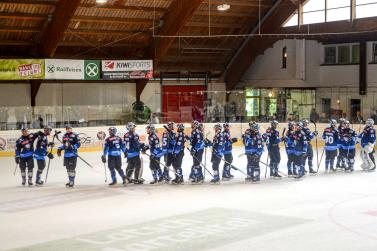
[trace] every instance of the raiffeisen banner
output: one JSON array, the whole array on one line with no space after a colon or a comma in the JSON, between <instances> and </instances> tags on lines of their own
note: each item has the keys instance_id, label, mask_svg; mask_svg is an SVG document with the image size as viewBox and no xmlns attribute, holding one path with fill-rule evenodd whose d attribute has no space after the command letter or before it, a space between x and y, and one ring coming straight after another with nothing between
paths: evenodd
<instances>
[{"instance_id":1,"label":"raiffeisen banner","mask_svg":"<svg viewBox=\"0 0 377 251\"><path fill-rule=\"evenodd\" d=\"M45 59L45 79L55 79L78 80L100 80L100 61L96 60L76 60L54 59Z\"/></svg>"},{"instance_id":2,"label":"raiffeisen banner","mask_svg":"<svg viewBox=\"0 0 377 251\"><path fill-rule=\"evenodd\" d=\"M44 59L0 59L0 80L17 80L38 79L44 79Z\"/></svg>"},{"instance_id":3,"label":"raiffeisen banner","mask_svg":"<svg viewBox=\"0 0 377 251\"><path fill-rule=\"evenodd\" d=\"M153 60L102 60L102 79L116 79L120 80L125 79L141 79L145 78L149 79L153 77Z\"/></svg>"}]
</instances>

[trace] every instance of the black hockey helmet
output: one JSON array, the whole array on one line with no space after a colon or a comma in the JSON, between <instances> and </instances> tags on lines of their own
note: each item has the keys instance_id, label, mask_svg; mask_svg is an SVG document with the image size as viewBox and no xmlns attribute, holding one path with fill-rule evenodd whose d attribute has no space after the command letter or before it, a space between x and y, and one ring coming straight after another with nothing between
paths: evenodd
<instances>
[{"instance_id":1,"label":"black hockey helmet","mask_svg":"<svg viewBox=\"0 0 377 251\"><path fill-rule=\"evenodd\" d=\"M109 135L111 136L115 136L117 132L117 129L115 127L111 127L107 130L109 131Z\"/></svg>"}]
</instances>

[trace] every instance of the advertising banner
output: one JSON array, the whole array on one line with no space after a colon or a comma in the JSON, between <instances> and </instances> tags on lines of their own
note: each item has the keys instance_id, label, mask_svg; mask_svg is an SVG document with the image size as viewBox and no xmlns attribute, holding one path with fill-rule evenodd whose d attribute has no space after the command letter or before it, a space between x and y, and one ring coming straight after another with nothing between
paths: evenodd
<instances>
[{"instance_id":1,"label":"advertising banner","mask_svg":"<svg viewBox=\"0 0 377 251\"><path fill-rule=\"evenodd\" d=\"M45 63L46 67L45 72L45 79L56 79L77 80L96 80L100 79L100 60L77 60L55 59L46 59Z\"/></svg>"},{"instance_id":2,"label":"advertising banner","mask_svg":"<svg viewBox=\"0 0 377 251\"><path fill-rule=\"evenodd\" d=\"M153 60L103 60L102 65L103 79L112 80L116 79L119 80L134 79L153 78Z\"/></svg>"},{"instance_id":3,"label":"advertising banner","mask_svg":"<svg viewBox=\"0 0 377 251\"><path fill-rule=\"evenodd\" d=\"M99 60L85 60L84 63L84 79L87 80L99 80L100 78L100 67L101 61Z\"/></svg>"},{"instance_id":4,"label":"advertising banner","mask_svg":"<svg viewBox=\"0 0 377 251\"><path fill-rule=\"evenodd\" d=\"M44 59L0 59L0 80L17 80L38 79L44 79Z\"/></svg>"}]
</instances>

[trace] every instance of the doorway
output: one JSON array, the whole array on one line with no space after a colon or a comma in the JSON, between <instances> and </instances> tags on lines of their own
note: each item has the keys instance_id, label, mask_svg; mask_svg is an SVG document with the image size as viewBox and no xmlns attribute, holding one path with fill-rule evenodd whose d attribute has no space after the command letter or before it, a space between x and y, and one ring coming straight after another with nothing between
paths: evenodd
<instances>
[{"instance_id":1,"label":"doorway","mask_svg":"<svg viewBox=\"0 0 377 251\"><path fill-rule=\"evenodd\" d=\"M331 118L331 99L325 98L326 99L322 99L322 112L327 116L324 118L328 119L326 118Z\"/></svg>"},{"instance_id":2,"label":"doorway","mask_svg":"<svg viewBox=\"0 0 377 251\"><path fill-rule=\"evenodd\" d=\"M358 114L357 113L361 111L361 103L360 99L351 99L350 104L350 117L353 122L357 122L358 119L357 118Z\"/></svg>"}]
</instances>

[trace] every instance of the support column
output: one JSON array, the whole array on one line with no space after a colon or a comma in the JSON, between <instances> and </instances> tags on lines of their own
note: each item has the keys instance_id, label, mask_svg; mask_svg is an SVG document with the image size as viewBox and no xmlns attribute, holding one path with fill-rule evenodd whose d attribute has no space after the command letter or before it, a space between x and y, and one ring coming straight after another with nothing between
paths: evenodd
<instances>
[{"instance_id":1,"label":"support column","mask_svg":"<svg viewBox=\"0 0 377 251\"><path fill-rule=\"evenodd\" d=\"M136 101L138 102L140 101L140 97L145 87L149 80L150 79L138 79L134 82L136 83Z\"/></svg>"},{"instance_id":2,"label":"support column","mask_svg":"<svg viewBox=\"0 0 377 251\"><path fill-rule=\"evenodd\" d=\"M39 80L39 79L37 80L30 80L30 90L31 102L31 106L34 107L36 106L36 97L37 95L43 80Z\"/></svg>"},{"instance_id":3,"label":"support column","mask_svg":"<svg viewBox=\"0 0 377 251\"><path fill-rule=\"evenodd\" d=\"M362 95L366 95L367 93L367 44L365 40L361 40L363 41L360 41L360 54L359 73L359 94Z\"/></svg>"}]
</instances>

